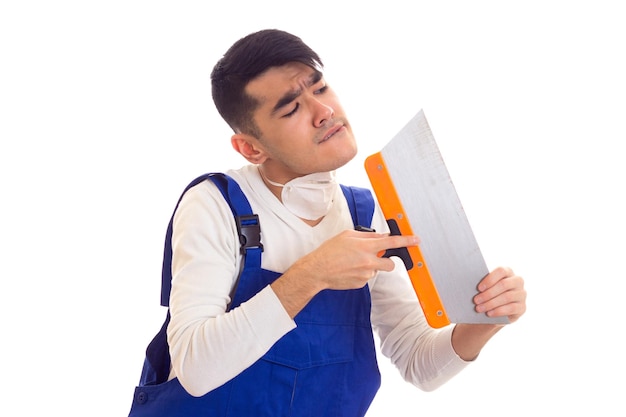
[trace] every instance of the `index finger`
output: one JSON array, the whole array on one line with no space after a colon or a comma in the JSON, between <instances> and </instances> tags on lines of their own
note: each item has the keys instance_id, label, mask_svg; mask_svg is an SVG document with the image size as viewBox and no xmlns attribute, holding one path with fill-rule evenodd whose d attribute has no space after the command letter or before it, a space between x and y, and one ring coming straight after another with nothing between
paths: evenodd
<instances>
[{"instance_id":1,"label":"index finger","mask_svg":"<svg viewBox=\"0 0 626 417\"><path fill-rule=\"evenodd\" d=\"M498 282L503 279L514 275L513 271L509 268L505 267L498 267L492 271L482 279L478 286L478 290L482 292L494 286Z\"/></svg>"},{"instance_id":2,"label":"index finger","mask_svg":"<svg viewBox=\"0 0 626 417\"><path fill-rule=\"evenodd\" d=\"M380 236L376 241L377 251L384 251L388 249L392 249L401 248L419 245L420 241L418 237L413 235L378 235Z\"/></svg>"}]
</instances>

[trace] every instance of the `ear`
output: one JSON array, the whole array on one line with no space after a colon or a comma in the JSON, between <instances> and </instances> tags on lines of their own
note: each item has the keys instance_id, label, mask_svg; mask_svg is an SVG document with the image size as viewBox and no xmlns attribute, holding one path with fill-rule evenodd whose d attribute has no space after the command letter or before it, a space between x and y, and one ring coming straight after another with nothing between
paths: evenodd
<instances>
[{"instance_id":1,"label":"ear","mask_svg":"<svg viewBox=\"0 0 626 417\"><path fill-rule=\"evenodd\" d=\"M255 137L247 134L237 133L231 137L231 144L233 148L252 164L262 164L267 158L266 152Z\"/></svg>"}]
</instances>

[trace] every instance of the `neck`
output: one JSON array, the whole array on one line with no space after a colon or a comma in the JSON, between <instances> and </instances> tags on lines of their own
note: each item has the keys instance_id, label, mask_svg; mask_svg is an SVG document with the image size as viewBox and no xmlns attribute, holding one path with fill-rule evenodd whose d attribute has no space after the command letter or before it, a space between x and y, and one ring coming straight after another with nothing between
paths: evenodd
<instances>
[{"instance_id":1,"label":"neck","mask_svg":"<svg viewBox=\"0 0 626 417\"><path fill-rule=\"evenodd\" d=\"M278 185L274 185L277 183L275 183L267 178L262 167L258 165L258 170L263 181L266 186L278 199L282 204L282 195L281 195L283 186Z\"/></svg>"}]
</instances>

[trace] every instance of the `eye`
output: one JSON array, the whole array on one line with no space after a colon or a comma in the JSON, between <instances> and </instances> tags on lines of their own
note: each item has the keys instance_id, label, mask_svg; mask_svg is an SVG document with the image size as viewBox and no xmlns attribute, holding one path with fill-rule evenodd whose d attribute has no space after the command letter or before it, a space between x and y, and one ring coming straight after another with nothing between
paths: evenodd
<instances>
[{"instance_id":1,"label":"eye","mask_svg":"<svg viewBox=\"0 0 626 417\"><path fill-rule=\"evenodd\" d=\"M326 92L328 88L328 86L327 85L323 85L323 86L316 90L315 90L314 94L322 94Z\"/></svg>"},{"instance_id":2,"label":"eye","mask_svg":"<svg viewBox=\"0 0 626 417\"><path fill-rule=\"evenodd\" d=\"M296 103L293 109L294 110L292 110L283 116L283 117L288 118L292 116L296 113L299 108L299 103Z\"/></svg>"}]
</instances>

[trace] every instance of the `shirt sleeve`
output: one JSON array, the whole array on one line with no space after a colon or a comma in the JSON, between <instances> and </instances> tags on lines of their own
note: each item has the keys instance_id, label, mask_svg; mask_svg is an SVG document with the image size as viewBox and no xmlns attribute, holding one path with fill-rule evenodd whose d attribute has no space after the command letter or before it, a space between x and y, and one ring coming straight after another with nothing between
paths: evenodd
<instances>
[{"instance_id":1,"label":"shirt sleeve","mask_svg":"<svg viewBox=\"0 0 626 417\"><path fill-rule=\"evenodd\" d=\"M397 265L392 272L379 272L374 280L370 285L372 297L372 324L380 339L381 351L397 368L405 380L425 391L431 391L441 386L467 366L468 362L461 359L453 349L451 340L453 325L438 329L430 327L425 318L402 261L397 258L392 258ZM385 226L379 226L383 231Z\"/></svg>"},{"instance_id":2,"label":"shirt sleeve","mask_svg":"<svg viewBox=\"0 0 626 417\"><path fill-rule=\"evenodd\" d=\"M167 332L172 362L171 378L177 377L182 385L191 395L200 396L216 388L236 376L255 362L280 338L295 327L295 323L286 312L276 295L269 286L238 307L226 312L239 271L239 243L233 215L223 197L211 181L206 181L187 191L180 203L174 218L172 241L172 287L170 299L171 320Z\"/></svg>"}]
</instances>

